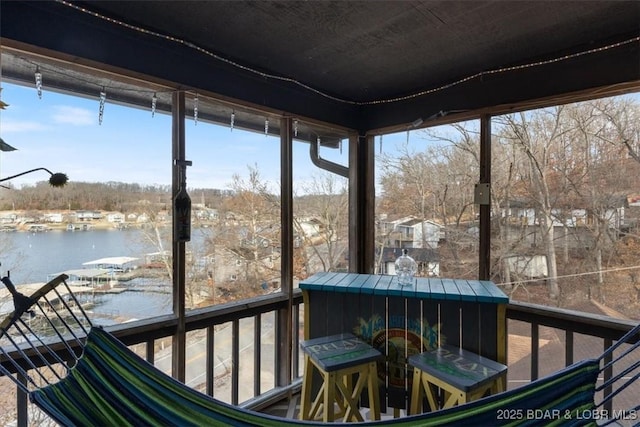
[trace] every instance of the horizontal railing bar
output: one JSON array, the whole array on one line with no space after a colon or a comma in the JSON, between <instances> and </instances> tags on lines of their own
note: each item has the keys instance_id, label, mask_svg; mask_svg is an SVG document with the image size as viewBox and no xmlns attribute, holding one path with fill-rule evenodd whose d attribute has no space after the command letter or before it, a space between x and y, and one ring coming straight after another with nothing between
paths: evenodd
<instances>
[{"instance_id":1,"label":"horizontal railing bar","mask_svg":"<svg viewBox=\"0 0 640 427\"><path fill-rule=\"evenodd\" d=\"M616 341L638 324L629 320L611 318L606 316L587 313L571 310L551 307L527 303L515 302L510 302L507 306L506 315L507 319L514 320L523 321L527 323L536 323L542 326L546 326L582 334ZM630 342L637 343L637 339Z\"/></svg>"}]
</instances>

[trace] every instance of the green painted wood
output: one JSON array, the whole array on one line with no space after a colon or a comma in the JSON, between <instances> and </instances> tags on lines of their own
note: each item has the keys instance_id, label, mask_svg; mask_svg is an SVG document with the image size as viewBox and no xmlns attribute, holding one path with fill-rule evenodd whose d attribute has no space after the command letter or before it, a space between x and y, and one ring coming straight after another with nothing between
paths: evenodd
<instances>
[{"instance_id":1,"label":"green painted wood","mask_svg":"<svg viewBox=\"0 0 640 427\"><path fill-rule=\"evenodd\" d=\"M451 300L438 301L440 313L440 327L441 334L447 338L441 343L458 346L461 346L460 338L461 330L460 307L460 301Z\"/></svg>"},{"instance_id":2,"label":"green painted wood","mask_svg":"<svg viewBox=\"0 0 640 427\"><path fill-rule=\"evenodd\" d=\"M322 272L300 282L300 288L306 290L321 290L329 292L345 292L371 294L386 296L405 296L409 298L426 298L448 300L474 301L484 303L508 303L508 297L494 283L487 281L442 278L416 278L413 286L398 286L396 276L388 275L373 275L350 273L338 273Z\"/></svg>"},{"instance_id":3,"label":"green painted wood","mask_svg":"<svg viewBox=\"0 0 640 427\"><path fill-rule=\"evenodd\" d=\"M483 309L483 304L479 304L475 302L461 301L460 305L461 309L462 319L461 329L462 335L462 347L467 350L477 354L481 354L480 352L484 341L486 346L491 345L492 338L495 337L495 333L484 334L482 330L481 325L480 311ZM495 313L495 305L491 304L487 305L493 309Z\"/></svg>"},{"instance_id":4,"label":"green painted wood","mask_svg":"<svg viewBox=\"0 0 640 427\"><path fill-rule=\"evenodd\" d=\"M450 300L461 300L461 294L460 290L457 285L458 280L455 280L443 278L442 280L442 284L444 288L444 291L446 295L445 299Z\"/></svg>"},{"instance_id":5,"label":"green painted wood","mask_svg":"<svg viewBox=\"0 0 640 427\"><path fill-rule=\"evenodd\" d=\"M378 282L383 276L379 275L366 275L366 281L362 284L361 289L361 293L366 294L373 294L376 286Z\"/></svg>"},{"instance_id":6,"label":"green painted wood","mask_svg":"<svg viewBox=\"0 0 640 427\"><path fill-rule=\"evenodd\" d=\"M350 284L346 290L349 293L359 293L361 292L361 288L366 281L368 280L369 276L370 275L361 274L357 274L359 275L355 275L355 278Z\"/></svg>"},{"instance_id":7,"label":"green painted wood","mask_svg":"<svg viewBox=\"0 0 640 427\"><path fill-rule=\"evenodd\" d=\"M509 302L508 296L499 288L491 281L480 281L481 285L484 286L485 290L491 294L493 298L493 302L500 303L505 303L505 304Z\"/></svg>"},{"instance_id":8,"label":"green painted wood","mask_svg":"<svg viewBox=\"0 0 640 427\"><path fill-rule=\"evenodd\" d=\"M507 371L507 366L454 346L445 345L435 350L412 356L408 359L410 364L463 391L469 392L494 380Z\"/></svg>"},{"instance_id":9,"label":"green painted wood","mask_svg":"<svg viewBox=\"0 0 640 427\"><path fill-rule=\"evenodd\" d=\"M413 285L400 285L397 280L394 277L388 287L387 294L387 296L402 296L405 289L406 289L408 293L409 291L415 288L415 284Z\"/></svg>"},{"instance_id":10,"label":"green painted wood","mask_svg":"<svg viewBox=\"0 0 640 427\"><path fill-rule=\"evenodd\" d=\"M322 292L326 294L326 307L320 315L325 316L327 327L325 335L332 335L350 331L345 329L345 326L350 307L345 303L346 293L332 292Z\"/></svg>"},{"instance_id":11,"label":"green painted wood","mask_svg":"<svg viewBox=\"0 0 640 427\"><path fill-rule=\"evenodd\" d=\"M338 273L332 272L319 272L304 280L304 288L300 282L300 289L313 290L321 290L324 283L328 280L335 276Z\"/></svg>"},{"instance_id":12,"label":"green painted wood","mask_svg":"<svg viewBox=\"0 0 640 427\"><path fill-rule=\"evenodd\" d=\"M312 291L307 291L309 304L304 306L304 308L308 313L309 324L305 325L306 330L309 332L309 337L311 338L328 335L328 328L327 321L328 317L326 312L328 292L324 292L311 290Z\"/></svg>"},{"instance_id":13,"label":"green painted wood","mask_svg":"<svg viewBox=\"0 0 640 427\"><path fill-rule=\"evenodd\" d=\"M340 273L344 276L333 286L333 291L335 292L346 293L347 289L350 285L358 276L359 275L348 274L344 273ZM330 286L332 285L328 285L326 286Z\"/></svg>"},{"instance_id":14,"label":"green painted wood","mask_svg":"<svg viewBox=\"0 0 640 427\"><path fill-rule=\"evenodd\" d=\"M432 299L446 299L446 295L445 291L444 286L441 279L437 278L430 278L429 281Z\"/></svg>"},{"instance_id":15,"label":"green painted wood","mask_svg":"<svg viewBox=\"0 0 640 427\"><path fill-rule=\"evenodd\" d=\"M324 291L330 292L335 291L336 288L339 283L346 277L347 277L348 273L334 273L334 275L324 282L321 289Z\"/></svg>"},{"instance_id":16,"label":"green painted wood","mask_svg":"<svg viewBox=\"0 0 640 427\"><path fill-rule=\"evenodd\" d=\"M387 384L387 401L388 405L394 408L406 408L406 394L407 368L406 359L408 351L414 341L408 333L408 323L410 320L405 308L405 298L388 296L387 301L387 305L388 327L386 332L387 352L386 356L387 368L386 380Z\"/></svg>"},{"instance_id":17,"label":"green painted wood","mask_svg":"<svg viewBox=\"0 0 640 427\"><path fill-rule=\"evenodd\" d=\"M412 296L416 298L427 299L431 299L432 297L430 283L430 279L426 278L418 278L416 282L416 286L414 292L413 290L413 295L409 295L409 290L407 290L407 294L403 293L403 295Z\"/></svg>"},{"instance_id":18,"label":"green painted wood","mask_svg":"<svg viewBox=\"0 0 640 427\"><path fill-rule=\"evenodd\" d=\"M462 301L476 301L476 295L472 287L468 284L467 280L457 279L456 284L459 290Z\"/></svg>"},{"instance_id":19,"label":"green painted wood","mask_svg":"<svg viewBox=\"0 0 640 427\"><path fill-rule=\"evenodd\" d=\"M490 303L494 302L494 298L492 294L486 289L484 285L482 285L480 281L474 280L468 280L467 283L472 289L476 296L476 301L481 302L485 302Z\"/></svg>"},{"instance_id":20,"label":"green painted wood","mask_svg":"<svg viewBox=\"0 0 640 427\"><path fill-rule=\"evenodd\" d=\"M368 344L349 333L328 336L307 340L300 343L301 349L308 355L326 372L331 372L381 359L383 355Z\"/></svg>"},{"instance_id":21,"label":"green painted wood","mask_svg":"<svg viewBox=\"0 0 640 427\"><path fill-rule=\"evenodd\" d=\"M481 338L480 345L480 349L477 353L485 357L498 361L498 345L500 345L498 338L498 332L500 328L505 328L504 319L501 320L502 326L499 325L498 312L496 309L490 309L494 306L497 307L497 305L489 304L480 304L478 307L480 332Z\"/></svg>"},{"instance_id":22,"label":"green painted wood","mask_svg":"<svg viewBox=\"0 0 640 427\"><path fill-rule=\"evenodd\" d=\"M374 295L384 296L388 295L389 289L392 285L397 287L395 276L387 275L383 275L377 283L373 291Z\"/></svg>"}]
</instances>

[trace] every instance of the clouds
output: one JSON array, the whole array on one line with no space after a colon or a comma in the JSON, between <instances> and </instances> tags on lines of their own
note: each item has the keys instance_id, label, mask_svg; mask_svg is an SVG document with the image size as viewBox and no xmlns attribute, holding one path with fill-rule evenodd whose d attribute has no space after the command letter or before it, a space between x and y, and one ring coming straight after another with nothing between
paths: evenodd
<instances>
[{"instance_id":1,"label":"clouds","mask_svg":"<svg viewBox=\"0 0 640 427\"><path fill-rule=\"evenodd\" d=\"M94 111L90 111L84 108L65 105L52 106L51 118L55 124L64 124L76 126L80 126L93 125L96 120L96 115Z\"/></svg>"},{"instance_id":2,"label":"clouds","mask_svg":"<svg viewBox=\"0 0 640 427\"><path fill-rule=\"evenodd\" d=\"M96 113L87 109L66 105L56 105L51 108L48 119L43 121L24 119L15 119L13 114L9 111L4 115L1 126L2 133L24 133L50 131L54 127L58 125L73 126L87 126L96 124Z\"/></svg>"},{"instance_id":3,"label":"clouds","mask_svg":"<svg viewBox=\"0 0 640 427\"><path fill-rule=\"evenodd\" d=\"M26 132L41 131L46 130L48 127L43 124L35 121L23 120L3 120L1 129L3 133L11 133L9 132L16 133Z\"/></svg>"}]
</instances>

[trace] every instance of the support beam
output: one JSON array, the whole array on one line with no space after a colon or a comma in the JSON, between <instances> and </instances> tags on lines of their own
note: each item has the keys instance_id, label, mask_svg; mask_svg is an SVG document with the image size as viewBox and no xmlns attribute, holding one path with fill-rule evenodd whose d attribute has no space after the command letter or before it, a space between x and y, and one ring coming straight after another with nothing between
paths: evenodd
<instances>
[{"instance_id":1,"label":"support beam","mask_svg":"<svg viewBox=\"0 0 640 427\"><path fill-rule=\"evenodd\" d=\"M489 192L488 203L480 204L479 209L480 216L479 233L479 270L478 272L479 280L489 280L491 275L490 266L490 253L491 199L491 116L487 115L480 116L480 163L479 184L488 184Z\"/></svg>"},{"instance_id":2,"label":"support beam","mask_svg":"<svg viewBox=\"0 0 640 427\"><path fill-rule=\"evenodd\" d=\"M351 135L349 141L349 272L373 274L375 263L375 210L374 135L365 136Z\"/></svg>"},{"instance_id":3,"label":"support beam","mask_svg":"<svg viewBox=\"0 0 640 427\"><path fill-rule=\"evenodd\" d=\"M292 175L293 163L293 118L287 117L280 120L281 173L281 286L282 292L288 295L288 307L277 312L278 327L276 329L278 345L276 358L277 382L276 386L281 387L290 385L292 380L292 356L293 352L292 345L293 279L293 240L294 236L293 221L293 180Z\"/></svg>"},{"instance_id":4,"label":"support beam","mask_svg":"<svg viewBox=\"0 0 640 427\"><path fill-rule=\"evenodd\" d=\"M185 382L186 362L185 293L186 295L185 272L185 242L179 242L174 234L172 241L173 265L173 311L178 320L176 332L172 341L172 376L180 382ZM179 168L177 161L185 161L185 93L181 91L173 92L172 103L172 197L173 201L179 190ZM173 215L171 220L175 221L177 216Z\"/></svg>"}]
</instances>

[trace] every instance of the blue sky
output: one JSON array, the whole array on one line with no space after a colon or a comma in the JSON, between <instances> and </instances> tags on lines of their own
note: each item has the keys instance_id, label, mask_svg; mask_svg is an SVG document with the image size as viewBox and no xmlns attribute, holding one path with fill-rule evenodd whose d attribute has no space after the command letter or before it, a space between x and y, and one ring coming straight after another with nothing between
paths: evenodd
<instances>
[{"instance_id":1,"label":"blue sky","mask_svg":"<svg viewBox=\"0 0 640 427\"><path fill-rule=\"evenodd\" d=\"M36 167L45 167L54 172L65 172L72 181L93 182L115 181L151 185L171 185L171 123L170 116L156 113L152 118L150 109L131 108L109 103L107 94L102 123L99 125L99 93L94 99L66 95L46 90L46 79L42 97L38 98L35 87L19 86L3 82L1 98L10 107L0 112L0 136L18 151L0 153L0 177L7 177ZM228 188L234 173L246 176L248 165L257 165L263 179L270 182L275 188L279 182L279 138L199 122L195 124L190 118L186 127L187 158L194 162L187 172L188 188ZM300 185L323 173L309 161L308 145L298 142L294 146L294 182ZM323 148L320 153L323 158L346 165L349 156L346 140L342 151ZM10 181L17 187L47 180L49 176L44 172L36 172ZM385 136L383 146L386 153L406 141L406 132ZM422 138L413 131L411 137L413 144ZM379 139L376 137L376 154L379 153Z\"/></svg>"},{"instance_id":2,"label":"blue sky","mask_svg":"<svg viewBox=\"0 0 640 427\"><path fill-rule=\"evenodd\" d=\"M94 99L75 97L44 90L40 100L34 87L19 86L3 82L2 100L10 105L0 113L0 136L18 151L0 153L0 177L6 177L32 168L45 167L54 172L66 172L72 181L101 182L112 181L167 185L171 183L171 123L170 116L156 113L153 118L149 110L124 107L106 102L102 121L99 125L99 102L98 93ZM267 137L263 134L249 132L188 120L186 128L187 158L193 162L187 173L189 187L228 188L233 173L246 174L248 165L257 165L263 178L275 184L279 181L279 138ZM309 160L307 144L297 143L294 152L296 159L295 178L302 180L317 172ZM49 179L45 172L37 172L10 181L16 186ZM346 145L341 154L338 150L321 150L321 156L346 165Z\"/></svg>"}]
</instances>

